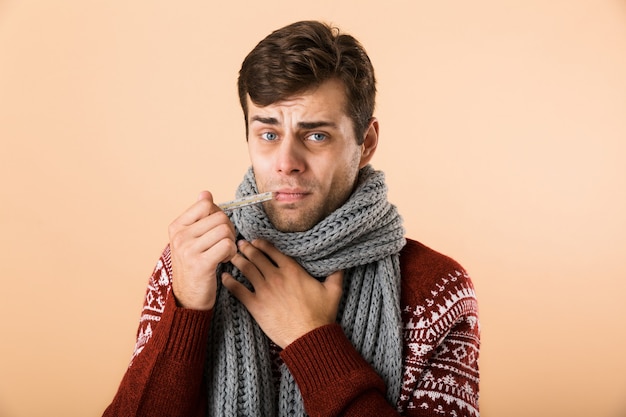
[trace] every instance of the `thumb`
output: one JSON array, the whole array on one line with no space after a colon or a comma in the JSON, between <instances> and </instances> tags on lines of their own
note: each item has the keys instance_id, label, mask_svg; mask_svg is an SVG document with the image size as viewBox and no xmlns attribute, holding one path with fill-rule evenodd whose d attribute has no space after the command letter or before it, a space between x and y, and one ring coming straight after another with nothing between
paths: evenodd
<instances>
[{"instance_id":1,"label":"thumb","mask_svg":"<svg viewBox=\"0 0 626 417\"><path fill-rule=\"evenodd\" d=\"M200 192L197 198L197 201L199 201L203 199L208 199L212 201L212 194L208 191L204 190Z\"/></svg>"}]
</instances>

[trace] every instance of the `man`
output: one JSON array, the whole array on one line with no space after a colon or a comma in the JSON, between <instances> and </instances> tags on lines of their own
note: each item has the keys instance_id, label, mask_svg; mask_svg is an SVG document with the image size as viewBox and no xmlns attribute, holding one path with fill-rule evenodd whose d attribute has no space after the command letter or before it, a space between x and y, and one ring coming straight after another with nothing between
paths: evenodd
<instances>
[{"instance_id":1,"label":"man","mask_svg":"<svg viewBox=\"0 0 626 417\"><path fill-rule=\"evenodd\" d=\"M476 300L470 279L458 263L404 236L401 217L387 199L384 175L369 165L378 142L379 122L373 116L376 89L373 68L365 50L354 38L318 22L305 21L279 29L260 42L244 60L238 79L239 94L244 114L251 167L237 191L239 197L272 191L273 200L224 213L214 202L211 193L203 191L196 202L169 226L170 241L151 276L133 359L105 416L397 416L477 416L479 331Z\"/></svg>"}]
</instances>

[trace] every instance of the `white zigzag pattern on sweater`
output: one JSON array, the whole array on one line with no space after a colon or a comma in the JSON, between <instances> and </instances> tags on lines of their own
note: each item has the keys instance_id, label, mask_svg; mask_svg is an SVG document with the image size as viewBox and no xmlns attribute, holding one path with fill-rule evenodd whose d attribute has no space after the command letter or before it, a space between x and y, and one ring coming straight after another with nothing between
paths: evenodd
<instances>
[{"instance_id":1,"label":"white zigzag pattern on sweater","mask_svg":"<svg viewBox=\"0 0 626 417\"><path fill-rule=\"evenodd\" d=\"M171 281L170 277L171 271L171 259L169 246L163 253L156 265L149 281L144 303L136 342L129 366L132 366L133 361L141 352L146 344L152 336L152 327L151 323L155 323L159 322L164 311L167 295L171 286Z\"/></svg>"},{"instance_id":2,"label":"white zigzag pattern on sweater","mask_svg":"<svg viewBox=\"0 0 626 417\"><path fill-rule=\"evenodd\" d=\"M475 314L477 307L474 289L466 284L468 277L465 272L456 271L446 277L442 277L431 292L432 298L425 299L424 305L406 306L403 310L411 316L404 326L405 343L411 351L406 358L402 394L400 400L400 409L418 409L429 410L437 415L453 417L468 416L478 417L477 399L478 375L477 362L478 356L476 335L470 331L479 330L478 318ZM453 402L462 414L443 406L441 400L449 405ZM446 329L453 329L456 325L464 325L469 331L446 331ZM459 385L458 379L464 380L465 384Z\"/></svg>"}]
</instances>

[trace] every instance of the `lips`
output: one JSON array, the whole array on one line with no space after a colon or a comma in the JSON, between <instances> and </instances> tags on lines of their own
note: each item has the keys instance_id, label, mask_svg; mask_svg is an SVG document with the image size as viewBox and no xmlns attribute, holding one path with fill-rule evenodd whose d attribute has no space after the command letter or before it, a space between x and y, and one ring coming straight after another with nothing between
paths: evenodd
<instances>
[{"instance_id":1,"label":"lips","mask_svg":"<svg viewBox=\"0 0 626 417\"><path fill-rule=\"evenodd\" d=\"M310 195L310 193L304 190L296 189L283 189L275 191L274 200L281 202L295 202L300 201Z\"/></svg>"}]
</instances>

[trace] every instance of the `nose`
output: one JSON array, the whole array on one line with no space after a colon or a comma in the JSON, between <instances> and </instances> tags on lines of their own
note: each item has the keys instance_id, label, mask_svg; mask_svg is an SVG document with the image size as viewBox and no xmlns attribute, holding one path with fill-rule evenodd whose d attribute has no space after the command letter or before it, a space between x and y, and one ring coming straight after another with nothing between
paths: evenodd
<instances>
[{"instance_id":1,"label":"nose","mask_svg":"<svg viewBox=\"0 0 626 417\"><path fill-rule=\"evenodd\" d=\"M293 135L288 135L283 138L278 147L276 157L276 168L277 172L288 175L303 172L305 169L305 152L304 145Z\"/></svg>"}]
</instances>

